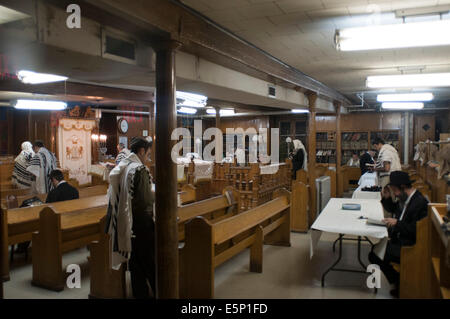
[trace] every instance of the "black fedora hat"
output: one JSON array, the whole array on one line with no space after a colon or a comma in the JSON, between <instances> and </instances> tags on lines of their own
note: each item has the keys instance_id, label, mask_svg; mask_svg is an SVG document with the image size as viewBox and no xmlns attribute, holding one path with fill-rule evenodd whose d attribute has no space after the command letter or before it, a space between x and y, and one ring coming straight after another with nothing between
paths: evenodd
<instances>
[{"instance_id":1,"label":"black fedora hat","mask_svg":"<svg viewBox=\"0 0 450 319\"><path fill-rule=\"evenodd\" d=\"M390 173L390 181L388 185L398 186L398 187L402 185L409 185L413 183L414 181L409 179L409 174L405 172L401 171L395 171Z\"/></svg>"}]
</instances>

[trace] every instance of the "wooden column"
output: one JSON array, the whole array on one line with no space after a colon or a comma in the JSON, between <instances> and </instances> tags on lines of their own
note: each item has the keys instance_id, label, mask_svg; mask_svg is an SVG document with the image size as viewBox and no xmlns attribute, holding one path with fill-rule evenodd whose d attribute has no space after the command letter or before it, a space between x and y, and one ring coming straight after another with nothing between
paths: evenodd
<instances>
[{"instance_id":1,"label":"wooden column","mask_svg":"<svg viewBox=\"0 0 450 319\"><path fill-rule=\"evenodd\" d=\"M176 164L172 161L171 151L176 141L171 141L171 133L176 127L176 91L175 68L175 52L180 43L173 41L162 41L154 48L156 52L156 107L155 130L157 142L155 146L156 203L155 227L156 231L156 298L161 299L173 299L179 297L178 239L177 216L177 185Z\"/></svg>"},{"instance_id":2,"label":"wooden column","mask_svg":"<svg viewBox=\"0 0 450 319\"><path fill-rule=\"evenodd\" d=\"M155 165L155 149L156 145L155 136L155 105L153 102L150 104L149 111L149 135L152 139L153 143L152 144L152 150L151 155L152 165Z\"/></svg>"},{"instance_id":3,"label":"wooden column","mask_svg":"<svg viewBox=\"0 0 450 319\"><path fill-rule=\"evenodd\" d=\"M341 164L342 156L342 145L341 122L341 104L337 102L335 103L336 111L336 189L337 198L342 196L342 183L343 179L342 178L341 170L342 162Z\"/></svg>"},{"instance_id":4,"label":"wooden column","mask_svg":"<svg viewBox=\"0 0 450 319\"><path fill-rule=\"evenodd\" d=\"M218 107L215 108L216 112L216 128L219 128L220 130L220 108Z\"/></svg>"},{"instance_id":5,"label":"wooden column","mask_svg":"<svg viewBox=\"0 0 450 319\"><path fill-rule=\"evenodd\" d=\"M310 93L306 96L308 96L309 105L309 109L308 136L308 171L310 191L309 222L310 226L314 223L317 213L316 184L315 186L316 173L315 175L316 157L316 109L317 93Z\"/></svg>"}]
</instances>

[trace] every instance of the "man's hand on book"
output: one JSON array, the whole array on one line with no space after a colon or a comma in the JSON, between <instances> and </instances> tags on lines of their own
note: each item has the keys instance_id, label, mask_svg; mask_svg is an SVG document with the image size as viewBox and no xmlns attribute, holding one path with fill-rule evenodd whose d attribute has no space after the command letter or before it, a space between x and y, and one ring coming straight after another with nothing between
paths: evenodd
<instances>
[{"instance_id":1,"label":"man's hand on book","mask_svg":"<svg viewBox=\"0 0 450 319\"><path fill-rule=\"evenodd\" d=\"M388 227L394 227L397 223L398 220L394 218L386 218L382 220L384 221L382 222L385 222Z\"/></svg>"}]
</instances>

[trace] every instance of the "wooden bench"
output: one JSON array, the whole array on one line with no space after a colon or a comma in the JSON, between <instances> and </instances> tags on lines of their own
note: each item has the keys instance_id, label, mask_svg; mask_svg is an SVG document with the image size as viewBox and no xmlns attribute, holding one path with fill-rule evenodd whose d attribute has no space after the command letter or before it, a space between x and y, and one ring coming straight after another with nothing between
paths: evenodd
<instances>
[{"instance_id":1,"label":"wooden bench","mask_svg":"<svg viewBox=\"0 0 450 319\"><path fill-rule=\"evenodd\" d=\"M416 241L416 245L402 247L400 261L400 298L405 299L409 298L420 299L430 298L434 299L439 298L450 299L450 267L447 262L450 255L448 248L450 244L448 236L442 236L442 231L440 225L442 218L447 212L447 205L430 203L428 206L428 216L417 222Z\"/></svg>"},{"instance_id":2,"label":"wooden bench","mask_svg":"<svg viewBox=\"0 0 450 319\"><path fill-rule=\"evenodd\" d=\"M79 198L84 198L89 197L106 194L107 192L107 185L96 185L98 186L83 187L78 189L79 193ZM48 194L29 194L25 195L17 196L17 207L20 207L24 201L32 198L35 197L39 198L44 204L45 202ZM14 208L12 207L7 207L6 202L6 198L2 198L1 203L3 207L10 208Z\"/></svg>"},{"instance_id":3,"label":"wooden bench","mask_svg":"<svg viewBox=\"0 0 450 319\"><path fill-rule=\"evenodd\" d=\"M90 278L91 282L90 291L90 298L102 299L119 298L126 298L126 293L124 286L124 272L125 268L123 264L119 270L112 269L110 256L111 248L110 236L104 233L105 227L104 225L99 227L102 233L99 241L91 243L89 260L90 266ZM185 234L185 223L197 216L202 216L212 222L217 222L233 216L239 214L239 203L238 205L239 194L231 187L226 187L223 191L223 195L182 206L178 208L179 241L183 241Z\"/></svg>"},{"instance_id":4,"label":"wooden bench","mask_svg":"<svg viewBox=\"0 0 450 319\"><path fill-rule=\"evenodd\" d=\"M216 267L245 249L250 247L250 272L262 272L263 243L290 246L290 193L286 190L281 189L275 192L273 200L235 216L215 223L209 221L202 217L197 217L186 223L186 235L185 244L180 253L180 298L214 298L214 271ZM219 249L225 245L226 249Z\"/></svg>"},{"instance_id":5,"label":"wooden bench","mask_svg":"<svg viewBox=\"0 0 450 319\"><path fill-rule=\"evenodd\" d=\"M106 195L99 195L75 200L59 202L55 203L23 208L19 208L7 210L0 209L0 218L3 220L1 224L3 228L0 234L0 238L1 260L3 273L0 274L4 280L9 280L9 273L8 246L32 240L32 233L38 231L40 226L39 217L40 212L46 207L52 207L53 210L58 213L64 213L82 210L84 209L107 206L107 199Z\"/></svg>"},{"instance_id":6,"label":"wooden bench","mask_svg":"<svg viewBox=\"0 0 450 319\"><path fill-rule=\"evenodd\" d=\"M291 230L295 232L308 232L309 228L309 217L308 213L309 197L309 186L295 179L292 184L291 191Z\"/></svg>"},{"instance_id":7,"label":"wooden bench","mask_svg":"<svg viewBox=\"0 0 450 319\"><path fill-rule=\"evenodd\" d=\"M39 231L32 235L33 246L32 251L33 273L32 284L41 287L57 291L64 290L65 278L62 263L62 255L66 252L89 245L92 241L96 241L100 239L100 233L99 224L101 219L106 216L107 206L103 205L99 207L95 207L94 203L93 207L78 209L75 207L74 211L61 213L50 207L46 207L40 212Z\"/></svg>"}]
</instances>

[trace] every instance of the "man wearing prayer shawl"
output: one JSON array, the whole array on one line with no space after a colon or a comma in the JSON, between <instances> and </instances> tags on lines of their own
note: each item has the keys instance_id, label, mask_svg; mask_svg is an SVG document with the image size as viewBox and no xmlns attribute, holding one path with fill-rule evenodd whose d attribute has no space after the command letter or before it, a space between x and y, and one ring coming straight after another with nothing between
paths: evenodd
<instances>
[{"instance_id":1,"label":"man wearing prayer shawl","mask_svg":"<svg viewBox=\"0 0 450 319\"><path fill-rule=\"evenodd\" d=\"M42 141L36 141L33 145L33 149L35 153L34 157L31 160L30 166L27 169L27 171L34 175L35 179L34 188L34 192L38 194L44 194L48 193L53 189L53 185L50 177L50 173L57 168L57 160L54 154L45 148Z\"/></svg>"},{"instance_id":2,"label":"man wearing prayer shawl","mask_svg":"<svg viewBox=\"0 0 450 319\"><path fill-rule=\"evenodd\" d=\"M107 215L106 232L111 236L112 248L112 265L113 269L119 269L122 263L128 262L131 278L133 296L138 299L145 299L150 298L149 287L155 296L155 268L155 231L153 211L154 195L152 191L152 179L149 171L145 164L150 158L151 142L142 138L134 138L131 143L131 154L122 160L110 173L110 183L108 194L109 201Z\"/></svg>"},{"instance_id":3,"label":"man wearing prayer shawl","mask_svg":"<svg viewBox=\"0 0 450 319\"><path fill-rule=\"evenodd\" d=\"M391 172L397 171L401 171L401 164L399 156L397 151L392 145L386 144L382 139L377 137L373 140L372 144L378 152L378 157L376 163L375 169L378 173L379 186L384 187L389 183L389 176Z\"/></svg>"},{"instance_id":4,"label":"man wearing prayer shawl","mask_svg":"<svg viewBox=\"0 0 450 319\"><path fill-rule=\"evenodd\" d=\"M33 182L33 175L29 172L27 170L34 155L32 144L27 141L22 143L21 147L22 149L21 153L15 158L15 161L12 176L12 182L16 187L21 189L30 188Z\"/></svg>"}]
</instances>

